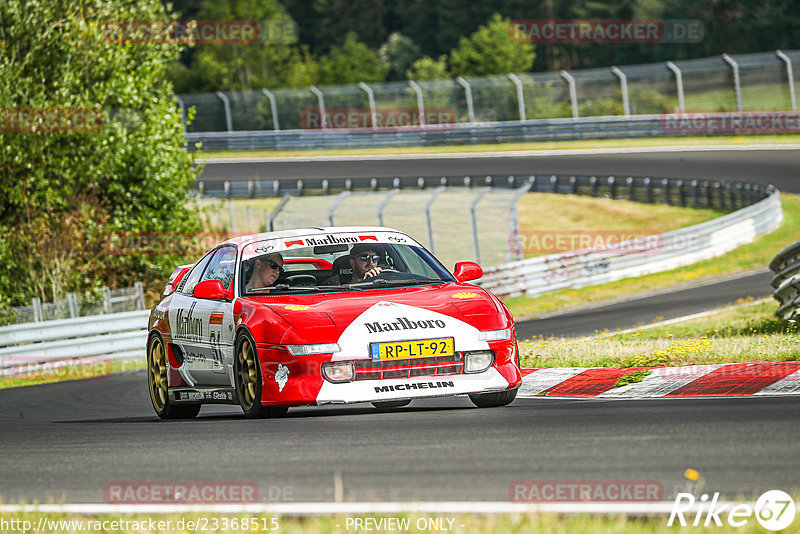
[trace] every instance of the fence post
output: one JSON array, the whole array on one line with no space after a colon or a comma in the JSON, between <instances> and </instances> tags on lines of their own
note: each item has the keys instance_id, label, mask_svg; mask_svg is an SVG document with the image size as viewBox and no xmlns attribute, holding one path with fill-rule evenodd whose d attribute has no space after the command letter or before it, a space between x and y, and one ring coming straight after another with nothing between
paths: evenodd
<instances>
[{"instance_id":1,"label":"fence post","mask_svg":"<svg viewBox=\"0 0 800 534\"><path fill-rule=\"evenodd\" d=\"M175 95L175 97L179 106L182 123L184 127L184 131L185 130L187 126L186 121L186 115L185 106L183 100L177 95Z\"/></svg>"},{"instance_id":2,"label":"fence post","mask_svg":"<svg viewBox=\"0 0 800 534\"><path fill-rule=\"evenodd\" d=\"M373 91L368 85L363 82L359 82L359 87L367 93L370 110L371 122L373 129L377 128L377 117L375 100Z\"/></svg>"},{"instance_id":3,"label":"fence post","mask_svg":"<svg viewBox=\"0 0 800 534\"><path fill-rule=\"evenodd\" d=\"M328 195L329 193L329 182L327 179L323 179L321 183L323 194L324 195Z\"/></svg>"},{"instance_id":4,"label":"fence post","mask_svg":"<svg viewBox=\"0 0 800 534\"><path fill-rule=\"evenodd\" d=\"M670 191L671 182L670 180L665 178L666 179L662 179L662 184L664 191L664 202L667 206L671 204Z\"/></svg>"},{"instance_id":5,"label":"fence post","mask_svg":"<svg viewBox=\"0 0 800 534\"><path fill-rule=\"evenodd\" d=\"M383 213L386 207L390 202L393 196L397 194L400 191L396 189L391 189L393 190L388 191L386 195L378 207L377 213L378 221L379 226L384 226Z\"/></svg>"},{"instance_id":6,"label":"fence post","mask_svg":"<svg viewBox=\"0 0 800 534\"><path fill-rule=\"evenodd\" d=\"M317 95L319 110L320 108L321 119L320 124L322 129L327 129L326 113L325 109L324 96L323 94L316 86L312 85L309 89L316 97Z\"/></svg>"},{"instance_id":7,"label":"fence post","mask_svg":"<svg viewBox=\"0 0 800 534\"><path fill-rule=\"evenodd\" d=\"M684 190L683 184L684 186L683 180L678 180L676 184L676 185L678 189L678 193L679 205L682 207L686 207Z\"/></svg>"},{"instance_id":8,"label":"fence post","mask_svg":"<svg viewBox=\"0 0 800 534\"><path fill-rule=\"evenodd\" d=\"M650 177L645 177L644 179L644 183L646 195L646 201L647 203L651 203L653 202L652 191L652 182Z\"/></svg>"},{"instance_id":9,"label":"fence post","mask_svg":"<svg viewBox=\"0 0 800 534\"><path fill-rule=\"evenodd\" d=\"M434 190L431 196L426 203L425 208L426 220L429 246L431 253L435 253L434 242L434 238L432 224L431 209L433 204L440 194L446 190L446 186L440 186Z\"/></svg>"},{"instance_id":10,"label":"fence post","mask_svg":"<svg viewBox=\"0 0 800 534\"><path fill-rule=\"evenodd\" d=\"M473 102L470 84L463 77L459 76L455 80L464 88L467 106L468 120L470 124L474 123L475 119L473 106Z\"/></svg>"},{"instance_id":11,"label":"fence post","mask_svg":"<svg viewBox=\"0 0 800 534\"><path fill-rule=\"evenodd\" d=\"M623 105L624 114L626 117L630 117L630 108L628 91L627 78L623 71L616 66L612 66L610 70L619 78L620 82Z\"/></svg>"},{"instance_id":12,"label":"fence post","mask_svg":"<svg viewBox=\"0 0 800 534\"><path fill-rule=\"evenodd\" d=\"M424 100L422 90L420 86L413 79L408 81L410 87L415 91L417 100L418 111L420 119L420 126L425 126L424 113Z\"/></svg>"},{"instance_id":13,"label":"fence post","mask_svg":"<svg viewBox=\"0 0 800 534\"><path fill-rule=\"evenodd\" d=\"M692 190L693 202L693 207L698 209L699 205L699 197L698 180L695 179L690 182Z\"/></svg>"},{"instance_id":14,"label":"fence post","mask_svg":"<svg viewBox=\"0 0 800 534\"><path fill-rule=\"evenodd\" d=\"M279 203L268 216L267 225L267 231L274 231L274 221L279 213L289 201L292 197L288 194L283 196L283 197Z\"/></svg>"},{"instance_id":15,"label":"fence post","mask_svg":"<svg viewBox=\"0 0 800 534\"><path fill-rule=\"evenodd\" d=\"M557 193L558 191L558 178L555 174L550 176L550 180L551 192L553 193Z\"/></svg>"},{"instance_id":16,"label":"fence post","mask_svg":"<svg viewBox=\"0 0 800 534\"><path fill-rule=\"evenodd\" d=\"M328 211L328 218L330 226L335 226L333 217L336 210L343 203L347 196L351 194L349 191L344 191L339 194L337 198L331 206Z\"/></svg>"},{"instance_id":17,"label":"fence post","mask_svg":"<svg viewBox=\"0 0 800 534\"><path fill-rule=\"evenodd\" d=\"M223 103L225 113L226 121L226 127L228 132L233 132L233 126L230 105L229 100L226 95L220 91L216 91L215 94Z\"/></svg>"},{"instance_id":18,"label":"fence post","mask_svg":"<svg viewBox=\"0 0 800 534\"><path fill-rule=\"evenodd\" d=\"M627 177L626 181L628 188L628 196L630 201L635 201L635 190L634 181L633 177L628 176L630 177Z\"/></svg>"},{"instance_id":19,"label":"fence post","mask_svg":"<svg viewBox=\"0 0 800 534\"><path fill-rule=\"evenodd\" d=\"M742 106L741 89L739 71L738 65L733 58L730 57L727 53L723 53L722 56L723 60L731 66L733 74L734 84L735 97L736 99L737 111L742 112Z\"/></svg>"},{"instance_id":20,"label":"fence post","mask_svg":"<svg viewBox=\"0 0 800 534\"><path fill-rule=\"evenodd\" d=\"M43 322L41 300L37 297L32 297L33 318L34 322Z\"/></svg>"},{"instance_id":21,"label":"fence post","mask_svg":"<svg viewBox=\"0 0 800 534\"><path fill-rule=\"evenodd\" d=\"M789 87L791 104L793 111L797 111L797 107L796 98L793 75L793 69L792 65L791 60L785 53L780 50L776 50L776 54L779 58L785 62Z\"/></svg>"},{"instance_id":22,"label":"fence post","mask_svg":"<svg viewBox=\"0 0 800 534\"><path fill-rule=\"evenodd\" d=\"M609 194L611 199L616 199L616 181L615 177L612 176L608 177Z\"/></svg>"},{"instance_id":23,"label":"fence post","mask_svg":"<svg viewBox=\"0 0 800 534\"><path fill-rule=\"evenodd\" d=\"M509 79L513 82L516 88L520 121L522 122L526 122L526 112L524 96L523 87L522 83L518 76L512 73L507 74Z\"/></svg>"},{"instance_id":24,"label":"fence post","mask_svg":"<svg viewBox=\"0 0 800 534\"><path fill-rule=\"evenodd\" d=\"M136 294L136 300L137 310L142 310L146 309L145 304L143 290L143 286L142 282L136 282L134 286Z\"/></svg>"},{"instance_id":25,"label":"fence post","mask_svg":"<svg viewBox=\"0 0 800 534\"><path fill-rule=\"evenodd\" d=\"M514 244L514 250L517 260L522 260L524 255L522 248L519 242L519 237L520 229L518 213L518 204L522 197L528 192L528 186L524 186L517 189L515 194L510 204L511 218L510 224L511 226L511 235L513 236ZM511 252L510 247L507 253L507 261L511 261Z\"/></svg>"},{"instance_id":26,"label":"fence post","mask_svg":"<svg viewBox=\"0 0 800 534\"><path fill-rule=\"evenodd\" d=\"M74 318L78 317L78 310L76 294L73 292L67 293L67 301L69 310L70 318Z\"/></svg>"},{"instance_id":27,"label":"fence post","mask_svg":"<svg viewBox=\"0 0 800 534\"><path fill-rule=\"evenodd\" d=\"M267 89L262 89L262 93L267 96L270 102L270 107L273 120L273 126L275 131L279 131L279 120L277 112L276 100L272 92Z\"/></svg>"},{"instance_id":28,"label":"fence post","mask_svg":"<svg viewBox=\"0 0 800 534\"><path fill-rule=\"evenodd\" d=\"M476 212L477 204L481 201L483 197L489 190L489 188L483 188L476 196L470 206L470 213L473 235L473 241L475 252L476 263L480 264L481 261L480 256L480 248Z\"/></svg>"},{"instance_id":29,"label":"fence post","mask_svg":"<svg viewBox=\"0 0 800 534\"><path fill-rule=\"evenodd\" d=\"M228 201L229 211L230 231L235 233L235 225L234 208L230 194L229 182L225 181L226 186L227 200Z\"/></svg>"},{"instance_id":30,"label":"fence post","mask_svg":"<svg viewBox=\"0 0 800 534\"><path fill-rule=\"evenodd\" d=\"M685 106L684 89L681 70L671 61L666 61L666 66L675 74L679 107L679 112L684 113L685 111Z\"/></svg>"},{"instance_id":31,"label":"fence post","mask_svg":"<svg viewBox=\"0 0 800 534\"><path fill-rule=\"evenodd\" d=\"M110 288L106 287L104 293L104 299L103 303L104 313L108 314L112 313L112 306L110 292Z\"/></svg>"},{"instance_id":32,"label":"fence post","mask_svg":"<svg viewBox=\"0 0 800 534\"><path fill-rule=\"evenodd\" d=\"M598 195L598 181L596 176L591 176L590 178L591 194L592 197L597 197Z\"/></svg>"},{"instance_id":33,"label":"fence post","mask_svg":"<svg viewBox=\"0 0 800 534\"><path fill-rule=\"evenodd\" d=\"M569 86L569 91L573 118L578 118L579 116L577 100L577 95L575 81L574 77L569 74L566 70L561 70L560 74L567 82Z\"/></svg>"}]
</instances>

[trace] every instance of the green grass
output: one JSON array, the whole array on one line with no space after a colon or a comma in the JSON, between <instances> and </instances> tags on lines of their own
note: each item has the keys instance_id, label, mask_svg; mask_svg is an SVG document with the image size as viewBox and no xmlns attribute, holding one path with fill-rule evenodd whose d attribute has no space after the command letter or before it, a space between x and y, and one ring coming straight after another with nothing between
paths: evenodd
<instances>
[{"instance_id":1,"label":"green grass","mask_svg":"<svg viewBox=\"0 0 800 534\"><path fill-rule=\"evenodd\" d=\"M61 368L55 369L45 365L40 366L37 370L32 370L26 374L0 377L0 389L74 380L97 380L107 378L109 374L146 369L146 363L143 357L141 360L108 360L97 363L81 364L71 368Z\"/></svg>"},{"instance_id":2,"label":"green grass","mask_svg":"<svg viewBox=\"0 0 800 534\"><path fill-rule=\"evenodd\" d=\"M641 292L660 290L689 283L693 284L725 275L745 272L766 267L778 251L795 242L800 234L800 195L781 193L784 219L780 227L771 233L760 236L753 242L739 247L719 257L669 271L578 289L565 289L533 297L516 297L503 300L518 321L545 313L592 303L611 300Z\"/></svg>"},{"instance_id":3,"label":"green grass","mask_svg":"<svg viewBox=\"0 0 800 534\"><path fill-rule=\"evenodd\" d=\"M517 143L402 147L335 149L238 151L201 152L196 155L200 159L211 158L280 157L304 156L386 154L427 154L477 152L581 149L678 146L697 145L720 145L797 144L800 140L800 136L796 134L777 135L773 134L764 135L732 136L699 136L652 138L575 140Z\"/></svg>"},{"instance_id":4,"label":"green grass","mask_svg":"<svg viewBox=\"0 0 800 534\"><path fill-rule=\"evenodd\" d=\"M795 361L800 359L800 342L794 324L779 320L773 315L778 306L772 301L754 303L747 302L717 312L709 316L667 326L644 328L628 333L579 339L552 338L544 339L537 338L520 342L521 364L530 367L616 367L620 368L773 361Z\"/></svg>"},{"instance_id":5,"label":"green grass","mask_svg":"<svg viewBox=\"0 0 800 534\"><path fill-rule=\"evenodd\" d=\"M547 193L528 193L522 197L518 205L521 239L525 257L540 255L532 245L536 242L531 238L537 234L540 240L551 233L567 232L571 237L577 237L581 234L594 235L595 232L608 232L619 235L635 231L637 236L656 234L689 226L719 217L723 213L713 210L671 206L663 204L645 204L631 201Z\"/></svg>"},{"instance_id":6,"label":"green grass","mask_svg":"<svg viewBox=\"0 0 800 534\"><path fill-rule=\"evenodd\" d=\"M518 534L538 532L547 533L592 534L612 533L617 534L650 534L688 532L701 534L720 532L720 527L691 527L694 515L686 514L687 527L667 526L669 516L629 517L615 514L599 515L558 515L550 513L471 515L439 514L425 515L411 514L304 517L275 517L279 530L230 528L234 518L238 527L244 520L260 524L265 521L268 528L273 516L265 515L202 513L191 512L184 514L150 514L91 515L22 513L16 514L0 513L0 520L7 522L11 520L29 521L34 530L42 517L49 521L82 521L83 531L78 526L46 529L46 532L70 534L94 530L90 527L101 526L96 532L115 533L164 533L211 532L215 533L276 532L283 534L342 534L371 531L355 528L347 519L371 518L379 522L382 518L409 519L409 529L396 532L420 533L451 532L455 534ZM754 516L750 516L746 525L734 529L737 534L763 533L764 529L760 527ZM452 531L418 528L418 521L437 520L448 526L448 520L452 520ZM177 529L182 519L184 527L189 521L207 526L206 530ZM719 516L726 527L727 510ZM387 529L373 529L372 532L395 532ZM154 520L155 530L150 530L148 522ZM738 499L737 502L748 502L752 499ZM112 521L128 521L114 525ZM24 532L20 529L8 532Z\"/></svg>"}]
</instances>

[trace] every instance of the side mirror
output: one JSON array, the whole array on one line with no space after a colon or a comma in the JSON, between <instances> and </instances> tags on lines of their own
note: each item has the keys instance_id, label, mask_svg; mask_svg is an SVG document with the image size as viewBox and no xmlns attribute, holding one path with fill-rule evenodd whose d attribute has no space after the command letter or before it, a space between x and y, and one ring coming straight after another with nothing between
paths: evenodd
<instances>
[{"instance_id":1,"label":"side mirror","mask_svg":"<svg viewBox=\"0 0 800 534\"><path fill-rule=\"evenodd\" d=\"M231 300L231 296L228 291L224 288L221 281L217 279L207 280L199 282L194 288L193 295L197 298L216 300Z\"/></svg>"},{"instance_id":2,"label":"side mirror","mask_svg":"<svg viewBox=\"0 0 800 534\"><path fill-rule=\"evenodd\" d=\"M477 279L483 277L483 270L477 263L471 262L459 262L455 264L453 275L459 282L463 282Z\"/></svg>"}]
</instances>

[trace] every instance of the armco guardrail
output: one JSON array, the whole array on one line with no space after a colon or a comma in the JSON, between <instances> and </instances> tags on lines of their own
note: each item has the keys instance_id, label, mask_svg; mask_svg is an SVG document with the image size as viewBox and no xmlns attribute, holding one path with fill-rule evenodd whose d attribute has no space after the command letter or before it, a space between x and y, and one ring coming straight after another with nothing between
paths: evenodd
<instances>
[{"instance_id":1,"label":"armco guardrail","mask_svg":"<svg viewBox=\"0 0 800 534\"><path fill-rule=\"evenodd\" d=\"M94 316L88 316L71 319L37 322L0 327L0 374L5 375L19 374L38 365L67 360L99 356L109 359L114 359L143 356L146 343L146 327L149 310Z\"/></svg>"},{"instance_id":2,"label":"armco guardrail","mask_svg":"<svg viewBox=\"0 0 800 534\"><path fill-rule=\"evenodd\" d=\"M780 304L780 308L776 311L776 315L785 320L795 320L800 312L800 240L779 251L768 266L775 274L770 284L775 288L774 297Z\"/></svg>"},{"instance_id":3,"label":"armco guardrail","mask_svg":"<svg viewBox=\"0 0 800 534\"><path fill-rule=\"evenodd\" d=\"M415 189L431 189L439 187L484 187L518 189L526 186L530 192L544 192L618 198L647 203L663 203L682 206L732 210L752 204L766 197L769 187L761 184L738 182L639 176L575 175L532 175L420 176L386 178L311 178L295 180L199 181L195 186L199 193L208 196L231 198L318 194L332 194L344 191L377 191Z\"/></svg>"},{"instance_id":4,"label":"armco guardrail","mask_svg":"<svg viewBox=\"0 0 800 534\"><path fill-rule=\"evenodd\" d=\"M768 197L754 204L710 221L656 236L655 247L644 237L644 243L628 242L621 243L612 250L598 251L589 250L568 252L527 259L485 269L484 276L477 283L501 297L530 296L568 287L580 287L604 283L630 277L668 270L718 256L777 228L782 219L782 214L779 193L773 189Z\"/></svg>"},{"instance_id":5,"label":"armco guardrail","mask_svg":"<svg viewBox=\"0 0 800 534\"><path fill-rule=\"evenodd\" d=\"M678 136L687 134L663 126L664 117L659 115L590 117L570 119L549 119L461 124L452 125L447 128L409 128L396 131L351 130L263 130L220 132L199 132L184 134L190 147L200 142L204 151L231 151L356 148L483 144L583 139ZM714 132L696 131L697 135L706 135Z\"/></svg>"}]
</instances>

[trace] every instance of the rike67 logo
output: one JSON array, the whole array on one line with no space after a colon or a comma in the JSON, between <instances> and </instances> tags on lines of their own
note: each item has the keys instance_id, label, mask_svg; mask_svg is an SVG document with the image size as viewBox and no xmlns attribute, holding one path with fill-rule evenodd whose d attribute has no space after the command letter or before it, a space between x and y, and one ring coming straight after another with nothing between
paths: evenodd
<instances>
[{"instance_id":1,"label":"rike67 logo","mask_svg":"<svg viewBox=\"0 0 800 534\"><path fill-rule=\"evenodd\" d=\"M721 526L740 527L746 525L754 517L759 524L766 529L773 531L783 530L792 524L796 514L796 506L792 498L786 493L780 490L769 490L761 495L754 504L746 503L739 503L719 502L719 492L715 492L709 500L709 494L702 494L698 500L690 493L678 493L674 502L667 525L672 526L677 523L681 526L687 526L687 517L691 519L691 526Z\"/></svg>"}]
</instances>

